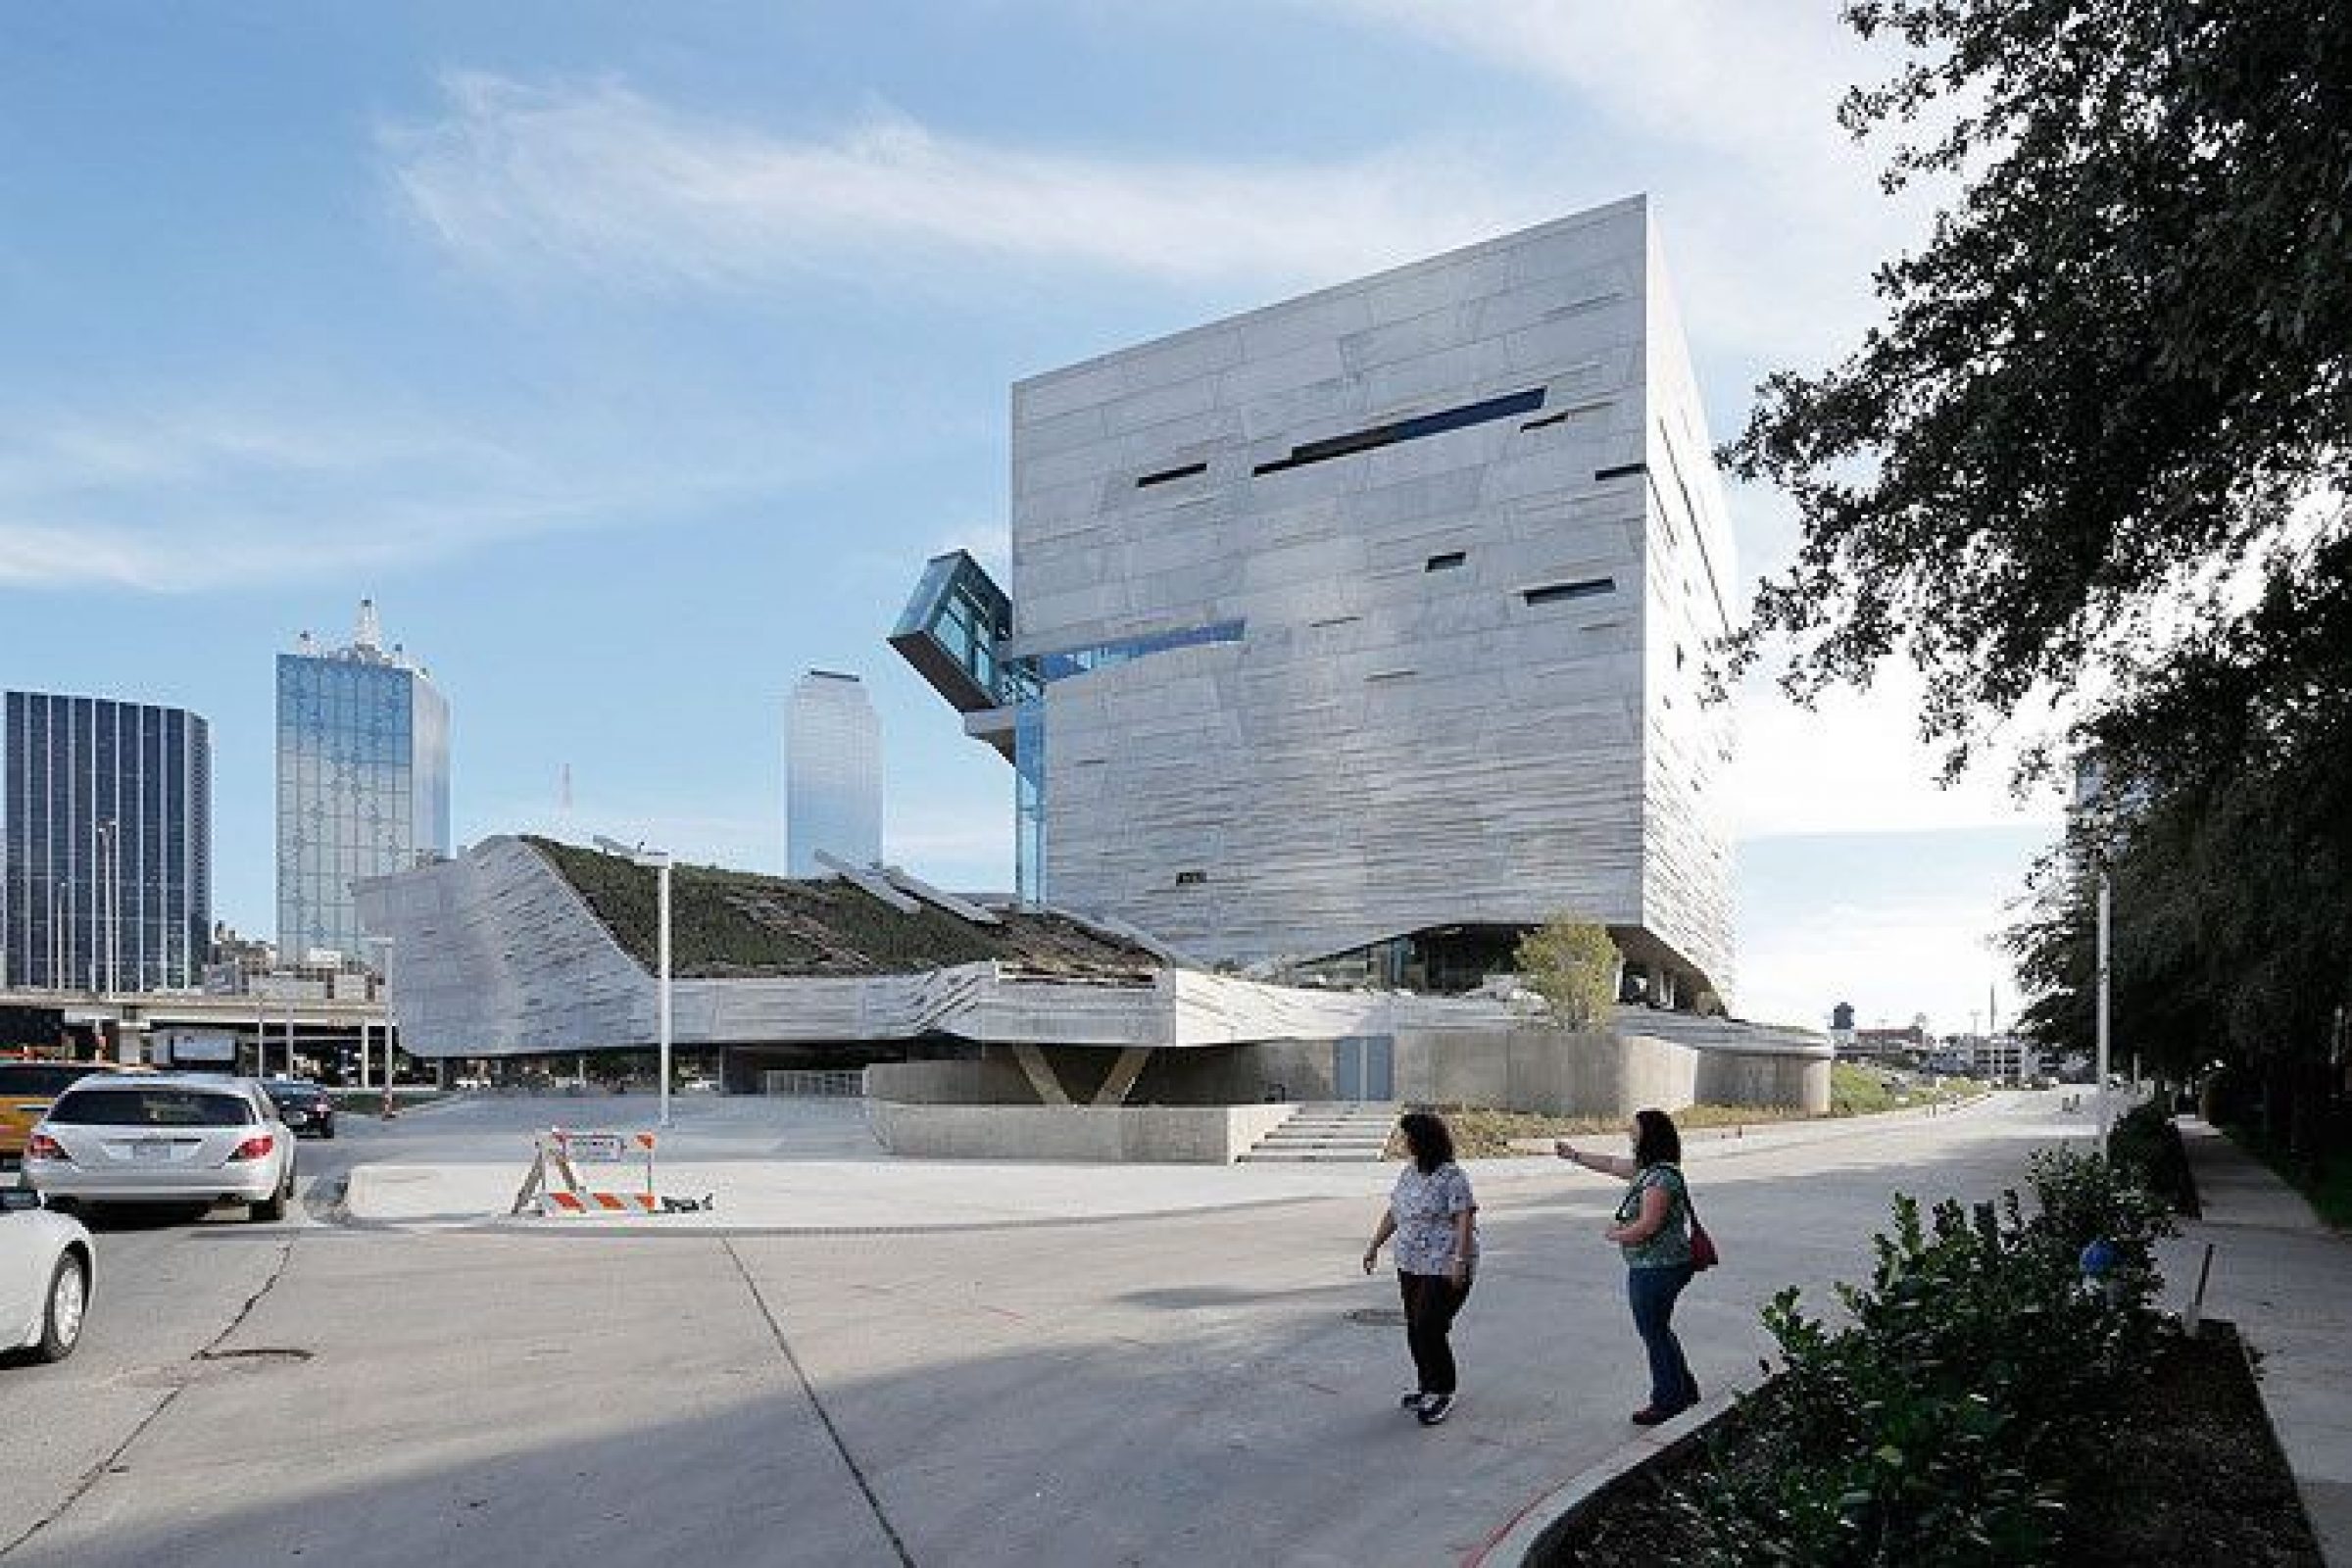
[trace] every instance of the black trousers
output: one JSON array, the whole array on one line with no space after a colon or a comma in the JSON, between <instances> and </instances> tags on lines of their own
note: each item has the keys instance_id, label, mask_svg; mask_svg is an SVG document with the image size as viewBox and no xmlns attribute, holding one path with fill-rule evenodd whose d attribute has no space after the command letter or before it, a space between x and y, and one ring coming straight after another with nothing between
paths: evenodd
<instances>
[{"instance_id":1,"label":"black trousers","mask_svg":"<svg viewBox=\"0 0 2352 1568\"><path fill-rule=\"evenodd\" d=\"M1468 1273L1457 1288L1447 1276L1398 1272L1398 1278L1405 1318L1408 1345L1418 1376L1418 1389L1425 1394L1455 1394L1458 1374L1448 1340L1451 1324L1471 1290L1472 1278Z\"/></svg>"}]
</instances>

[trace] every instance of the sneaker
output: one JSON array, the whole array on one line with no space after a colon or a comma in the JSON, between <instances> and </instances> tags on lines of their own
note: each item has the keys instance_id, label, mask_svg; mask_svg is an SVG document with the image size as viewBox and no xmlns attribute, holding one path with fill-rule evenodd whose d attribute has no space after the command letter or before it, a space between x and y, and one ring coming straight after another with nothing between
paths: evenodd
<instances>
[{"instance_id":1,"label":"sneaker","mask_svg":"<svg viewBox=\"0 0 2352 1568\"><path fill-rule=\"evenodd\" d=\"M1454 1396L1440 1394L1426 1396L1419 1405L1417 1418L1423 1426L1434 1426L1446 1420L1454 1404Z\"/></svg>"},{"instance_id":2,"label":"sneaker","mask_svg":"<svg viewBox=\"0 0 2352 1568\"><path fill-rule=\"evenodd\" d=\"M1417 1390L1403 1394L1399 1400L1399 1406L1404 1409L1418 1411L1430 1396Z\"/></svg>"}]
</instances>

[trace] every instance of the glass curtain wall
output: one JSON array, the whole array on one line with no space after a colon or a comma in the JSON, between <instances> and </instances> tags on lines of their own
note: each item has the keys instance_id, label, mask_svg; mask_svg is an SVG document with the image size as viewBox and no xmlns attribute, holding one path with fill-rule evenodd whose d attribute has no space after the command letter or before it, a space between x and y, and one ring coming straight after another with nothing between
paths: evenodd
<instances>
[{"instance_id":1,"label":"glass curtain wall","mask_svg":"<svg viewBox=\"0 0 2352 1568\"><path fill-rule=\"evenodd\" d=\"M387 661L368 649L320 656L281 655L278 659L277 823L278 931L281 958L297 962L316 950L363 959L368 956L350 886L354 880L397 872L448 855L450 845L448 710L445 701L419 670Z\"/></svg>"},{"instance_id":2,"label":"glass curtain wall","mask_svg":"<svg viewBox=\"0 0 2352 1568\"><path fill-rule=\"evenodd\" d=\"M180 710L96 699L9 692L0 746L6 757L5 877L0 879L0 983L26 988L132 992L194 987L211 949L210 744L206 720Z\"/></svg>"}]
</instances>

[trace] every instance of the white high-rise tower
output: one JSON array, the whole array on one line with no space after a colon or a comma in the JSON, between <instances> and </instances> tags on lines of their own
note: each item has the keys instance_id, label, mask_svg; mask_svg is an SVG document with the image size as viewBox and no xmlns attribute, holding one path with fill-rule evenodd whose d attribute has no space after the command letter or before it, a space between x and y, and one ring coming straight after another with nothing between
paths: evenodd
<instances>
[{"instance_id":1,"label":"white high-rise tower","mask_svg":"<svg viewBox=\"0 0 2352 1568\"><path fill-rule=\"evenodd\" d=\"M802 877L827 874L816 857L819 851L855 864L873 864L881 859L882 774L879 722L861 682L854 675L811 669L796 684L789 701L786 741L786 856L788 875Z\"/></svg>"}]
</instances>

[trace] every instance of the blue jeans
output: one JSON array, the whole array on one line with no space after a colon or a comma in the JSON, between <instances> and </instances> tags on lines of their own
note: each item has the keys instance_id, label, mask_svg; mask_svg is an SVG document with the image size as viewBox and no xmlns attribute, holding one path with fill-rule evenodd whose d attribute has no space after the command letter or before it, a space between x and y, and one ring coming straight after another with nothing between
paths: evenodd
<instances>
[{"instance_id":1,"label":"blue jeans","mask_svg":"<svg viewBox=\"0 0 2352 1568\"><path fill-rule=\"evenodd\" d=\"M1651 1380L1650 1407L1665 1411L1678 1410L1695 1402L1695 1383L1670 1321L1676 1299L1693 1276L1693 1267L1688 1262L1674 1265L1631 1267L1628 1272L1628 1294L1635 1324L1645 1348Z\"/></svg>"}]
</instances>

